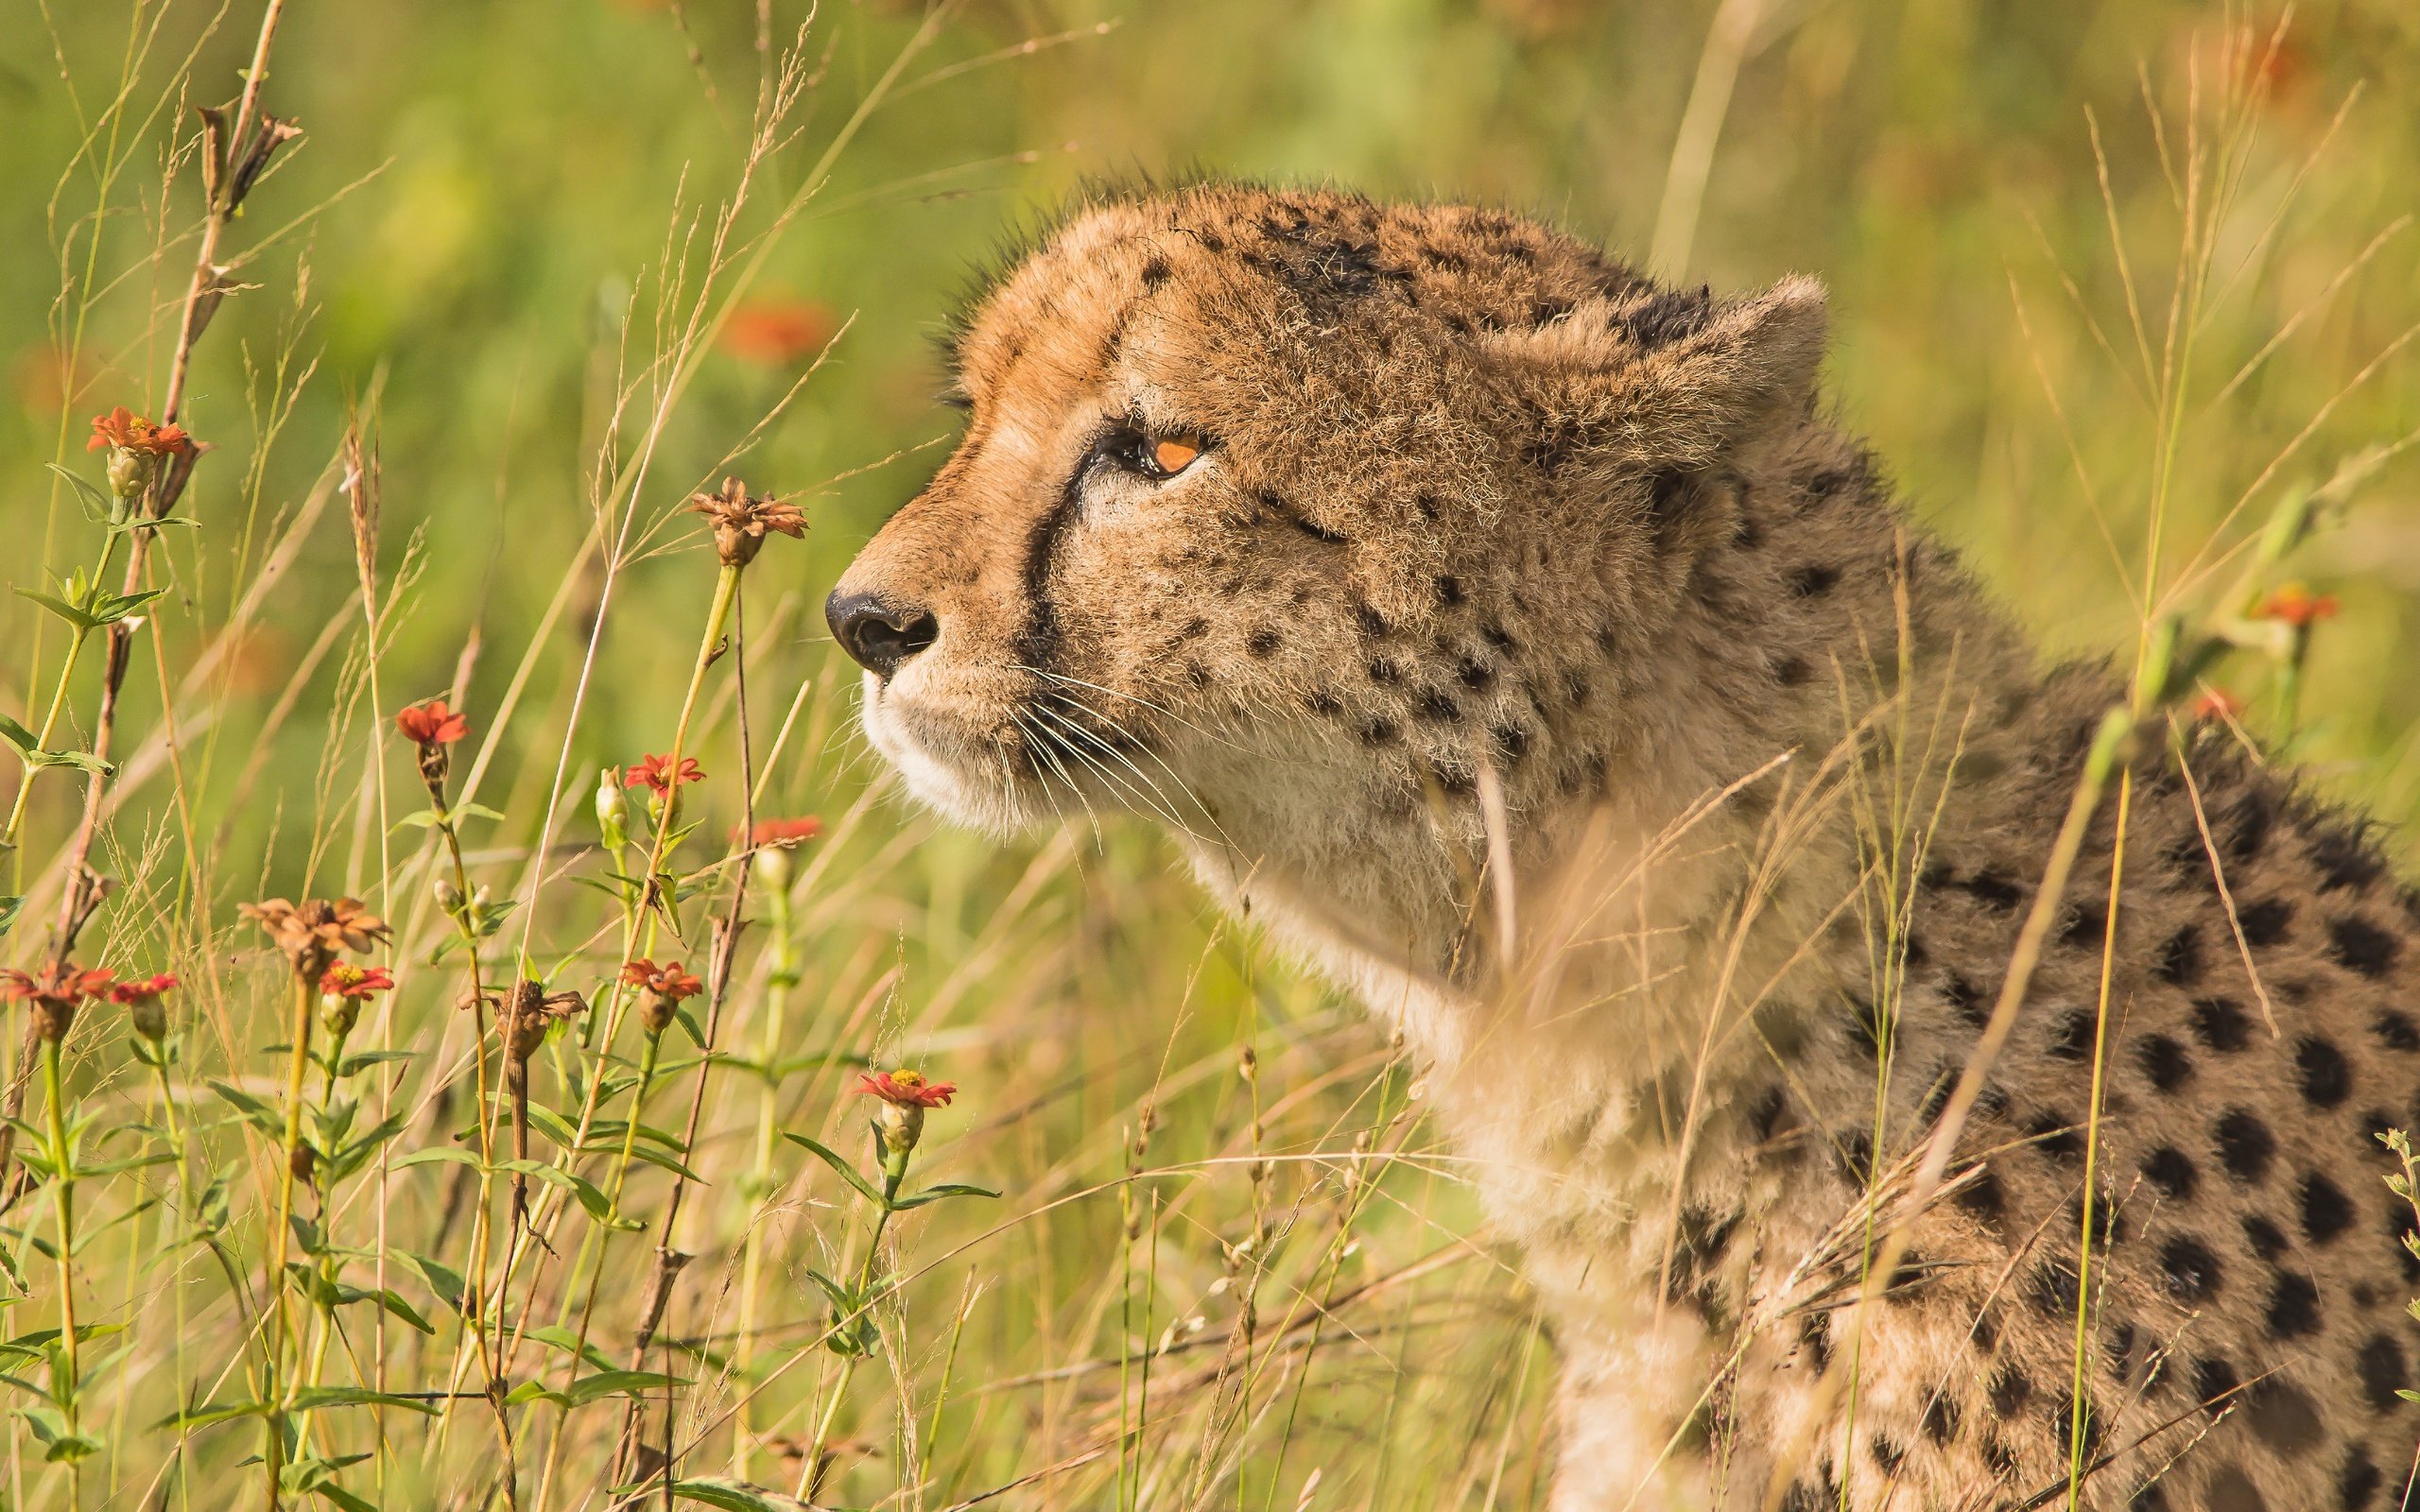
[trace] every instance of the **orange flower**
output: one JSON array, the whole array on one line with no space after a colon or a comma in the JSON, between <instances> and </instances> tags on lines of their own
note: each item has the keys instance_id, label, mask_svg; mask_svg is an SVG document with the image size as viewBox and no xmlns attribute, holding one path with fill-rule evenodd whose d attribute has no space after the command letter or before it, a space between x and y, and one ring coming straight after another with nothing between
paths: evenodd
<instances>
[{"instance_id":1,"label":"orange flower","mask_svg":"<svg viewBox=\"0 0 2420 1512\"><path fill-rule=\"evenodd\" d=\"M830 311L820 303L792 298L776 297L744 302L735 310L720 332L719 345L740 360L769 367L789 366L822 350L836 327Z\"/></svg>"},{"instance_id":2,"label":"orange flower","mask_svg":"<svg viewBox=\"0 0 2420 1512\"><path fill-rule=\"evenodd\" d=\"M380 991L392 990L394 983L389 971L383 968L361 968L347 962L337 962L321 972L320 990L329 996L359 1000Z\"/></svg>"},{"instance_id":3,"label":"orange flower","mask_svg":"<svg viewBox=\"0 0 2420 1512\"><path fill-rule=\"evenodd\" d=\"M94 434L87 440L88 453L108 448L143 453L157 457L181 454L192 450L194 443L189 434L177 425L158 425L144 417L134 416L123 405L114 407L108 415L95 417L92 422Z\"/></svg>"},{"instance_id":4,"label":"orange flower","mask_svg":"<svg viewBox=\"0 0 2420 1512\"><path fill-rule=\"evenodd\" d=\"M793 818L779 818L758 821L749 833L749 844L755 848L779 847L786 848L813 840L821 834L823 827L819 817L808 816Z\"/></svg>"},{"instance_id":5,"label":"orange flower","mask_svg":"<svg viewBox=\"0 0 2420 1512\"><path fill-rule=\"evenodd\" d=\"M903 1069L893 1072L860 1073L858 1086L853 1090L856 1094L873 1095L896 1107L932 1108L948 1106L957 1089L953 1082L927 1082L918 1072Z\"/></svg>"},{"instance_id":6,"label":"orange flower","mask_svg":"<svg viewBox=\"0 0 2420 1512\"><path fill-rule=\"evenodd\" d=\"M697 994L703 988L700 979L683 971L678 960L659 967L648 958L639 957L626 963L620 975L623 982L677 1002Z\"/></svg>"},{"instance_id":7,"label":"orange flower","mask_svg":"<svg viewBox=\"0 0 2420 1512\"><path fill-rule=\"evenodd\" d=\"M396 715L397 728L405 737L424 747L454 743L465 737L470 732L466 715L450 709L445 698L437 698L405 709Z\"/></svg>"},{"instance_id":8,"label":"orange flower","mask_svg":"<svg viewBox=\"0 0 2420 1512\"><path fill-rule=\"evenodd\" d=\"M2308 627L2319 620L2336 617L2341 610L2335 595L2313 595L2302 583L2294 582L2280 587L2252 611L2251 618L2279 620L2300 629Z\"/></svg>"},{"instance_id":9,"label":"orange flower","mask_svg":"<svg viewBox=\"0 0 2420 1512\"><path fill-rule=\"evenodd\" d=\"M119 1005L131 1005L156 1001L160 997L179 985L179 979L172 974L160 973L147 979L120 981L107 990L111 1001Z\"/></svg>"},{"instance_id":10,"label":"orange flower","mask_svg":"<svg viewBox=\"0 0 2420 1512\"><path fill-rule=\"evenodd\" d=\"M694 757L682 757L676 772L670 755L651 755L645 756L643 763L630 767L624 785L628 787L646 786L660 799L680 783L702 781L704 774Z\"/></svg>"},{"instance_id":11,"label":"orange flower","mask_svg":"<svg viewBox=\"0 0 2420 1512\"><path fill-rule=\"evenodd\" d=\"M26 1002L34 1011L36 1027L43 1039L55 1041L64 1038L78 1007L85 1000L102 997L111 986L112 973L104 970L79 970L72 962L53 961L36 974L15 970L0 971L0 1001Z\"/></svg>"},{"instance_id":12,"label":"orange flower","mask_svg":"<svg viewBox=\"0 0 2420 1512\"><path fill-rule=\"evenodd\" d=\"M2243 713L2244 706L2241 699L2225 690L2213 688L2204 692L2192 706L2195 719L2203 721L2228 722L2236 719Z\"/></svg>"}]
</instances>

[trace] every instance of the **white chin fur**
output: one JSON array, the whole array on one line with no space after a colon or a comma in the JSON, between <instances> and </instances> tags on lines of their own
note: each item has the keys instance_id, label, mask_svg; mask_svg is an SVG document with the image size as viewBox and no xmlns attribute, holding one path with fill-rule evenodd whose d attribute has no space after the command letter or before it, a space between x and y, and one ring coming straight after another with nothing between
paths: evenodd
<instances>
[{"instance_id":1,"label":"white chin fur","mask_svg":"<svg viewBox=\"0 0 2420 1512\"><path fill-rule=\"evenodd\" d=\"M955 822L1003 838L1050 818L1050 812L1006 785L1006 772L973 777L929 748L909 728L912 719L903 714L878 678L868 672L863 684L860 717L871 745L899 771L911 797Z\"/></svg>"}]
</instances>

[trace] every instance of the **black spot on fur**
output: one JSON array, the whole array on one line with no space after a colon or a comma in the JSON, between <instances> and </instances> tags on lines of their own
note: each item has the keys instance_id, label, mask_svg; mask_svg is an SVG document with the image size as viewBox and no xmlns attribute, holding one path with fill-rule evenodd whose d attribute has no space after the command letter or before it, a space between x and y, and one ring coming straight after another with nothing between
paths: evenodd
<instances>
[{"instance_id":1,"label":"black spot on fur","mask_svg":"<svg viewBox=\"0 0 2420 1512\"><path fill-rule=\"evenodd\" d=\"M2053 1317L2073 1315L2080 1294L2079 1273L2072 1263L2055 1258L2039 1263L2033 1269L2028 1280L2028 1295L2037 1309Z\"/></svg>"},{"instance_id":2,"label":"black spot on fur","mask_svg":"<svg viewBox=\"0 0 2420 1512\"><path fill-rule=\"evenodd\" d=\"M1353 607L1357 621L1363 635L1370 638L1382 638L1390 632L1390 625L1375 609L1364 602L1357 601Z\"/></svg>"},{"instance_id":3,"label":"black spot on fur","mask_svg":"<svg viewBox=\"0 0 2420 1512\"><path fill-rule=\"evenodd\" d=\"M2323 892L2340 889L2361 890L2384 874L2385 861L2372 843L2365 825L2347 821L2324 825L2309 835L2308 851L2312 864L2322 872L2318 889Z\"/></svg>"},{"instance_id":4,"label":"black spot on fur","mask_svg":"<svg viewBox=\"0 0 2420 1512\"><path fill-rule=\"evenodd\" d=\"M1335 717L1343 712L1343 703L1331 692L1322 688L1311 693L1305 700L1306 706L1312 713L1326 717Z\"/></svg>"},{"instance_id":5,"label":"black spot on fur","mask_svg":"<svg viewBox=\"0 0 2420 1512\"><path fill-rule=\"evenodd\" d=\"M2064 919L2058 941L2066 948L2099 950L2104 942L2107 929L2107 916L2104 908L2099 904L2086 903L2072 905Z\"/></svg>"},{"instance_id":6,"label":"black spot on fur","mask_svg":"<svg viewBox=\"0 0 2420 1512\"><path fill-rule=\"evenodd\" d=\"M2288 1457L2301 1456L2324 1440L2320 1416L2310 1398L2302 1389L2273 1374L2256 1383L2247 1392L2247 1414L2254 1434L2273 1450Z\"/></svg>"},{"instance_id":7,"label":"black spot on fur","mask_svg":"<svg viewBox=\"0 0 2420 1512\"><path fill-rule=\"evenodd\" d=\"M2275 807L2268 794L2256 787L2245 791L2233 805L2227 820L2229 856L2236 862L2249 862L2258 857L2265 849L2276 816Z\"/></svg>"},{"instance_id":8,"label":"black spot on fur","mask_svg":"<svg viewBox=\"0 0 2420 1512\"><path fill-rule=\"evenodd\" d=\"M2278 1276L2273 1287L2266 1320L2269 1331L2274 1338L2285 1339L2307 1336L2319 1331L2322 1320L2320 1298L2316 1285L2310 1278L2300 1274L2288 1273Z\"/></svg>"},{"instance_id":9,"label":"black spot on fur","mask_svg":"<svg viewBox=\"0 0 2420 1512\"><path fill-rule=\"evenodd\" d=\"M2138 1043L2136 1051L2138 1062L2145 1075L2159 1091L2170 1093L2190 1078L2194 1068L2188 1053L2182 1043L2166 1035L2152 1035Z\"/></svg>"},{"instance_id":10,"label":"black spot on fur","mask_svg":"<svg viewBox=\"0 0 2420 1512\"><path fill-rule=\"evenodd\" d=\"M2365 1450L2357 1445L2350 1452L2336 1483L2340 1512L2369 1512L2383 1481L2382 1473Z\"/></svg>"},{"instance_id":11,"label":"black spot on fur","mask_svg":"<svg viewBox=\"0 0 2420 1512\"><path fill-rule=\"evenodd\" d=\"M1282 637L1274 629L1264 627L1251 631L1245 642L1248 654L1256 659L1264 659L1274 653L1282 644Z\"/></svg>"},{"instance_id":12,"label":"black spot on fur","mask_svg":"<svg viewBox=\"0 0 2420 1512\"><path fill-rule=\"evenodd\" d=\"M2396 1395L2408 1383L2408 1362L2402 1347L2391 1333L2375 1333L2360 1347L2356 1358L2356 1367L2361 1382L2364 1398L2374 1412L2393 1411L2401 1399Z\"/></svg>"},{"instance_id":13,"label":"black spot on fur","mask_svg":"<svg viewBox=\"0 0 2420 1512\"><path fill-rule=\"evenodd\" d=\"M1841 575L1839 568L1816 565L1808 565L1795 570L1789 577L1789 590L1792 596L1803 599L1821 596L1829 593L1838 584Z\"/></svg>"},{"instance_id":14,"label":"black spot on fur","mask_svg":"<svg viewBox=\"0 0 2420 1512\"><path fill-rule=\"evenodd\" d=\"M2242 1109L2230 1109L2218 1120L2214 1131L2222 1164L2237 1180L2245 1184L2256 1183L2266 1175L2275 1152L2275 1139L2266 1125L2252 1112Z\"/></svg>"},{"instance_id":15,"label":"black spot on fur","mask_svg":"<svg viewBox=\"0 0 2420 1512\"><path fill-rule=\"evenodd\" d=\"M2073 1435L2080 1422L2082 1430L2082 1452L2088 1462L2097 1452L2100 1440L2100 1427L2097 1408L2089 1395L2085 1396L2080 1415L2073 1399L2066 1391L2061 1391L2054 1396L2051 1406L2051 1430L2060 1457L2064 1460L2070 1455Z\"/></svg>"},{"instance_id":16,"label":"black spot on fur","mask_svg":"<svg viewBox=\"0 0 2420 1512\"><path fill-rule=\"evenodd\" d=\"M1961 1019L1979 1027L1987 1022L1988 1014L1978 989L1962 976L1953 971L1946 974L1940 988L1945 1001Z\"/></svg>"},{"instance_id":17,"label":"black spot on fur","mask_svg":"<svg viewBox=\"0 0 2420 1512\"><path fill-rule=\"evenodd\" d=\"M1872 1136L1861 1130L1852 1130L1840 1137L1835 1149L1835 1155L1842 1178L1852 1187L1862 1189L1869 1181L1872 1171Z\"/></svg>"},{"instance_id":18,"label":"black spot on fur","mask_svg":"<svg viewBox=\"0 0 2420 1512\"><path fill-rule=\"evenodd\" d=\"M2026 896L2025 889L1993 870L1987 869L1959 885L1978 901L1994 911L2005 913L2014 911Z\"/></svg>"},{"instance_id":19,"label":"black spot on fur","mask_svg":"<svg viewBox=\"0 0 2420 1512\"><path fill-rule=\"evenodd\" d=\"M2214 1051L2234 1052L2242 1049L2249 1040L2250 1022L2241 1006L2233 1000L2221 998L2196 1000L2193 1005L2193 1018L2195 1032L2204 1044Z\"/></svg>"},{"instance_id":20,"label":"black spot on fur","mask_svg":"<svg viewBox=\"0 0 2420 1512\"><path fill-rule=\"evenodd\" d=\"M1814 1375L1819 1376L1828 1370L1832 1356L1830 1333L1830 1315L1828 1312L1816 1312L1805 1315L1800 1328L1800 1348L1806 1355Z\"/></svg>"},{"instance_id":21,"label":"black spot on fur","mask_svg":"<svg viewBox=\"0 0 2420 1512\"><path fill-rule=\"evenodd\" d=\"M1441 518L1443 511L1443 503L1434 493L1423 492L1416 495L1414 500L1415 507L1426 520L1433 522Z\"/></svg>"},{"instance_id":22,"label":"black spot on fur","mask_svg":"<svg viewBox=\"0 0 2420 1512\"><path fill-rule=\"evenodd\" d=\"M2013 1417L2031 1396L2031 1383L2024 1374L2014 1366L2004 1366L1992 1379L1987 1388L1989 1402L1995 1414L2003 1418Z\"/></svg>"},{"instance_id":23,"label":"black spot on fur","mask_svg":"<svg viewBox=\"0 0 2420 1512\"><path fill-rule=\"evenodd\" d=\"M2153 972L2160 979L2181 987L2189 987L2201 976L2204 967L2200 930L2188 924L2169 936L2160 947L2154 960Z\"/></svg>"},{"instance_id":24,"label":"black spot on fur","mask_svg":"<svg viewBox=\"0 0 2420 1512\"><path fill-rule=\"evenodd\" d=\"M1400 681L1401 674L1399 666L1392 660L1382 658L1371 660L1367 667L1367 674L1372 681L1384 685L1391 685Z\"/></svg>"},{"instance_id":25,"label":"black spot on fur","mask_svg":"<svg viewBox=\"0 0 2420 1512\"><path fill-rule=\"evenodd\" d=\"M2169 1201L2189 1201L2198 1184L2198 1171L2189 1158L2172 1146L2164 1146L2152 1152L2143 1164L2143 1173Z\"/></svg>"},{"instance_id":26,"label":"black spot on fur","mask_svg":"<svg viewBox=\"0 0 2420 1512\"><path fill-rule=\"evenodd\" d=\"M1143 266L1140 274L1142 284L1147 291L1155 290L1170 277L1170 269L1164 259L1155 256L1149 259Z\"/></svg>"},{"instance_id":27,"label":"black spot on fur","mask_svg":"<svg viewBox=\"0 0 2420 1512\"><path fill-rule=\"evenodd\" d=\"M1359 739L1367 746L1379 747L1392 744L1399 738L1400 732L1395 724L1383 718L1373 718L1363 723L1357 731Z\"/></svg>"},{"instance_id":28,"label":"black spot on fur","mask_svg":"<svg viewBox=\"0 0 2420 1512\"><path fill-rule=\"evenodd\" d=\"M2284 1256L2290 1247L2290 1242L2282 1230L2266 1217L2254 1214L2243 1217L2241 1227L2247 1246L2260 1261L2273 1263Z\"/></svg>"},{"instance_id":29,"label":"black spot on fur","mask_svg":"<svg viewBox=\"0 0 2420 1512\"><path fill-rule=\"evenodd\" d=\"M1783 1087L1775 1085L1767 1089L1751 1107L1748 1126L1756 1143L1763 1143L1771 1141L1780 1129L1787 1108L1787 1093Z\"/></svg>"},{"instance_id":30,"label":"black spot on fur","mask_svg":"<svg viewBox=\"0 0 2420 1512\"><path fill-rule=\"evenodd\" d=\"M2197 1360L2195 1365L2192 1383L2196 1400L2203 1404L2214 1417L2237 1405L2241 1379L2232 1364L2222 1357Z\"/></svg>"},{"instance_id":31,"label":"black spot on fur","mask_svg":"<svg viewBox=\"0 0 2420 1512\"><path fill-rule=\"evenodd\" d=\"M1474 658L1464 658L1457 668L1457 678L1467 688L1473 691L1481 691L1492 684L1496 675L1495 668Z\"/></svg>"},{"instance_id":32,"label":"black spot on fur","mask_svg":"<svg viewBox=\"0 0 2420 1512\"><path fill-rule=\"evenodd\" d=\"M2386 1009L2380 1011L2374 1020L2374 1031L2381 1043L2389 1049L2406 1053L2420 1051L2420 1025L2415 1025L2411 1018L2400 1010Z\"/></svg>"},{"instance_id":33,"label":"black spot on fur","mask_svg":"<svg viewBox=\"0 0 2420 1512\"><path fill-rule=\"evenodd\" d=\"M1811 669L1806 659L1793 655L1784 655L1772 663L1772 673L1775 682L1784 687L1795 687L1804 685L1811 675Z\"/></svg>"},{"instance_id":34,"label":"black spot on fur","mask_svg":"<svg viewBox=\"0 0 2420 1512\"><path fill-rule=\"evenodd\" d=\"M1996 1173L1986 1167L1976 1178L1956 1192L1952 1199L1961 1209L1987 1222L1996 1221L2001 1215L2005 1206L2005 1192Z\"/></svg>"},{"instance_id":35,"label":"black spot on fur","mask_svg":"<svg viewBox=\"0 0 2420 1512\"><path fill-rule=\"evenodd\" d=\"M2344 1102L2352 1091L2352 1069L2344 1057L2331 1042L2314 1036L2302 1039L2296 1047L2296 1065L2302 1094L2315 1108L2334 1108Z\"/></svg>"},{"instance_id":36,"label":"black spot on fur","mask_svg":"<svg viewBox=\"0 0 2420 1512\"><path fill-rule=\"evenodd\" d=\"M2361 917L2347 915L2329 921L2331 954L2340 965L2368 978L2382 978L2392 971L2399 954L2399 940Z\"/></svg>"},{"instance_id":37,"label":"black spot on fur","mask_svg":"<svg viewBox=\"0 0 2420 1512\"><path fill-rule=\"evenodd\" d=\"M1608 327L1642 351L1651 351L1696 333L1704 323L1711 304L1710 287L1703 285L1693 291L1663 291L1613 315Z\"/></svg>"},{"instance_id":38,"label":"black spot on fur","mask_svg":"<svg viewBox=\"0 0 2420 1512\"><path fill-rule=\"evenodd\" d=\"M1517 764L1525 758L1530 748L1530 734L1526 727L1515 724L1495 726L1490 732L1497 749L1508 764Z\"/></svg>"},{"instance_id":39,"label":"black spot on fur","mask_svg":"<svg viewBox=\"0 0 2420 1512\"><path fill-rule=\"evenodd\" d=\"M1464 602L1464 589L1458 578L1450 575L1437 576L1434 582L1436 594L1441 604L1449 608L1458 606Z\"/></svg>"},{"instance_id":40,"label":"black spot on fur","mask_svg":"<svg viewBox=\"0 0 2420 1512\"><path fill-rule=\"evenodd\" d=\"M1922 1417L1923 1433L1937 1446L1945 1446L1957 1440L1961 1412L1956 1401L1945 1393L1936 1393L1927 1402Z\"/></svg>"},{"instance_id":41,"label":"black spot on fur","mask_svg":"<svg viewBox=\"0 0 2420 1512\"><path fill-rule=\"evenodd\" d=\"M1420 718L1433 722L1447 723L1459 721L1462 716L1461 709L1452 698L1441 691L1430 690L1424 693L1415 705L1415 713Z\"/></svg>"},{"instance_id":42,"label":"black spot on fur","mask_svg":"<svg viewBox=\"0 0 2420 1512\"><path fill-rule=\"evenodd\" d=\"M2291 902L2279 898L2273 898L2240 905L2238 910L2238 920L2246 942L2256 949L2273 946L2285 938L2294 910Z\"/></svg>"},{"instance_id":43,"label":"black spot on fur","mask_svg":"<svg viewBox=\"0 0 2420 1512\"><path fill-rule=\"evenodd\" d=\"M2170 1239L2161 1249L2160 1263L2169 1292L2186 1301L2204 1300L2217 1294L2222 1273L2218 1257L2203 1243L2188 1235L2180 1235Z\"/></svg>"},{"instance_id":44,"label":"black spot on fur","mask_svg":"<svg viewBox=\"0 0 2420 1512\"><path fill-rule=\"evenodd\" d=\"M1885 1476L1895 1476L1906 1460L1906 1452L1901 1446L1885 1435L1877 1434L1871 1438L1870 1449L1876 1463Z\"/></svg>"},{"instance_id":45,"label":"black spot on fur","mask_svg":"<svg viewBox=\"0 0 2420 1512\"><path fill-rule=\"evenodd\" d=\"M2081 1008L2065 1013L2057 1022L2047 1053L2056 1058L2080 1061L2090 1058L2094 1050L2098 1016L2094 1009Z\"/></svg>"},{"instance_id":46,"label":"black spot on fur","mask_svg":"<svg viewBox=\"0 0 2420 1512\"><path fill-rule=\"evenodd\" d=\"M2083 1141L2081 1130L2062 1113L2048 1112L2032 1118L2026 1126L2035 1148L2054 1160L2066 1161L2080 1160L2083 1152Z\"/></svg>"}]
</instances>

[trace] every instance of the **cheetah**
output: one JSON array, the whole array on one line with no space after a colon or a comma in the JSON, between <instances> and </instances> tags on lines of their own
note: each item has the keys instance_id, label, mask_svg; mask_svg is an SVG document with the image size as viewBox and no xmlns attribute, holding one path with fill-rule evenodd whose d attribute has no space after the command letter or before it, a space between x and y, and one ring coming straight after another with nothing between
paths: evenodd
<instances>
[{"instance_id":1,"label":"cheetah","mask_svg":"<svg viewBox=\"0 0 2420 1512\"><path fill-rule=\"evenodd\" d=\"M1899 512L1878 465L1820 404L1825 295L1804 276L1734 299L1662 285L1572 236L1506 212L1211 182L1092 196L977 294L948 343L963 440L844 573L826 608L838 643L864 667L862 728L916 798L960 822L1005 833L1093 807L1156 816L1211 894L1355 994L1409 1045L1497 1230L1517 1243L1561 1357L1554 1508L2102 1508L2362 1512L2403 1503L2416 1425L2400 1402L2420 1334L2401 1305L2420 1285L2377 1132L2420 1118L2420 896L2397 882L2361 819L2334 813L2191 721L2127 717L2127 688L2102 665L2045 666L1945 546ZM2109 757L2099 801L2074 802L2099 750ZM2047 902L2063 827L2080 846Z\"/></svg>"}]
</instances>

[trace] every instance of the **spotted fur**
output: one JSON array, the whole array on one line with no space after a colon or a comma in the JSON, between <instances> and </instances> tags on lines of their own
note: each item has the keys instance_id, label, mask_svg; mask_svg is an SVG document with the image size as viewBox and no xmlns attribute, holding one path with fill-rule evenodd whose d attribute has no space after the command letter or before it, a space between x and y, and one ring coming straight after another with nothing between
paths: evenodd
<instances>
[{"instance_id":1,"label":"spotted fur","mask_svg":"<svg viewBox=\"0 0 2420 1512\"><path fill-rule=\"evenodd\" d=\"M1521 1244L1564 1360L1557 1507L1986 1508L2064 1505L2072 1463L2090 1507L2370 1512L2394 1503L2411 1458L2412 1275L2376 1130L2420 1121L2420 910L2367 836L2212 738L2135 758L2122 853L2109 805L2097 816L2006 1050L1992 1067L1943 1194L1912 1215L1889 1205L1978 1042L2114 681L2098 666L2044 668L1816 403L1824 299L1805 278L1737 299L1663 288L1568 236L1500 212L1219 185L1094 199L983 293L953 349L970 424L957 454L853 565L836 597L931 616L939 638L866 686L866 730L924 799L1003 832L1088 804L1156 814L1210 887L1406 1031L1498 1226ZM1104 425L1206 437L1202 458L1164 482L1086 463ZM1907 1218L1909 1250L1861 1302L1868 1233ZM2089 1303L2082 1396L2073 1367L2079 1302Z\"/></svg>"}]
</instances>

